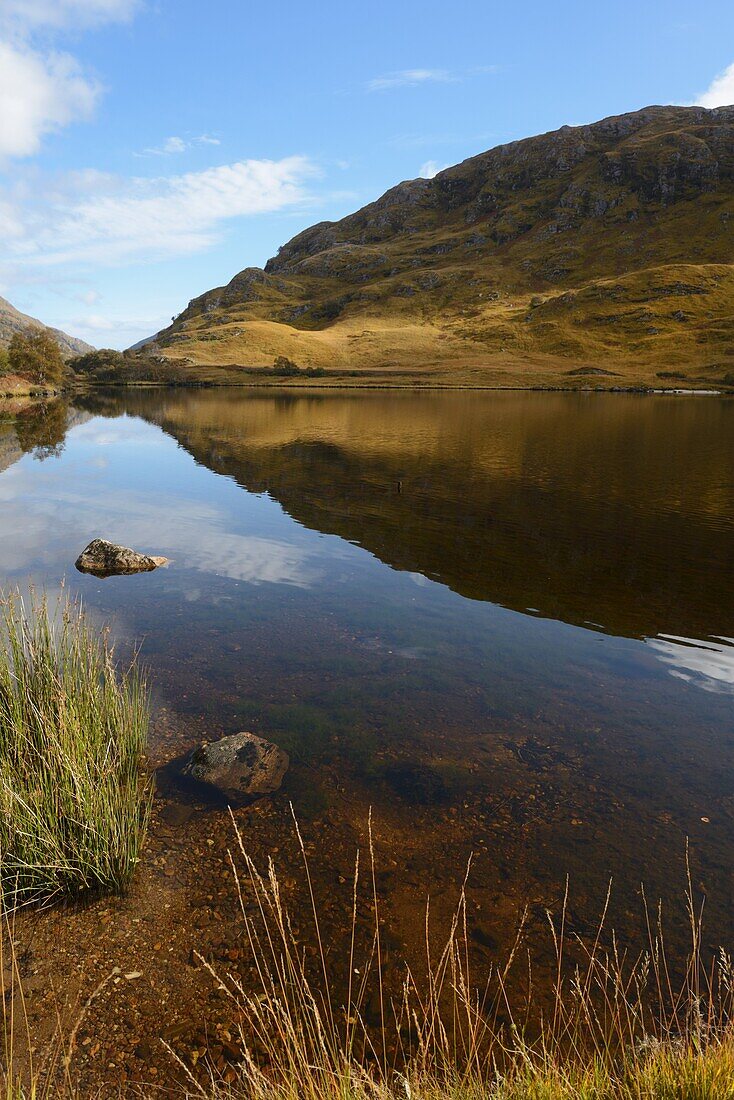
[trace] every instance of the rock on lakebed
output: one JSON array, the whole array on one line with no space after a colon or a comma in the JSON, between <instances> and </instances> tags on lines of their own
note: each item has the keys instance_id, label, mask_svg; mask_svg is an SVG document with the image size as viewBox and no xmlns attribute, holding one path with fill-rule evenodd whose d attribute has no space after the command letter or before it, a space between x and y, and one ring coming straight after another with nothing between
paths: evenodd
<instances>
[{"instance_id":1,"label":"rock on lakebed","mask_svg":"<svg viewBox=\"0 0 734 1100\"><path fill-rule=\"evenodd\" d=\"M144 572L148 572L168 563L168 558L142 554L130 548L114 544L106 540L97 538L90 542L77 559L75 565L78 571L93 574L99 577L107 577L117 575L128 575Z\"/></svg>"},{"instance_id":2,"label":"rock on lakebed","mask_svg":"<svg viewBox=\"0 0 734 1100\"><path fill-rule=\"evenodd\" d=\"M181 769L182 776L216 789L230 801L237 801L273 793L279 789L289 765L289 758L286 752L273 743L248 732L240 732L213 742L203 742L188 758Z\"/></svg>"}]
</instances>

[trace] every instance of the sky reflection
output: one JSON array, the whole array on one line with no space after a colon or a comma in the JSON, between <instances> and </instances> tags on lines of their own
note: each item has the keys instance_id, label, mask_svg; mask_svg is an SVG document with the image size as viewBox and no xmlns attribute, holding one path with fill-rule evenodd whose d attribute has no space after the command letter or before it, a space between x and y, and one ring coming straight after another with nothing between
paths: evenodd
<instances>
[{"instance_id":1,"label":"sky reflection","mask_svg":"<svg viewBox=\"0 0 734 1100\"><path fill-rule=\"evenodd\" d=\"M689 639L664 636L658 639L650 640L648 644L659 659L667 666L671 676L707 691L734 694L734 639L709 639L704 642Z\"/></svg>"},{"instance_id":2,"label":"sky reflection","mask_svg":"<svg viewBox=\"0 0 734 1100\"><path fill-rule=\"evenodd\" d=\"M63 452L38 466L29 453L0 475L0 500L3 522L0 534L0 570L5 576L52 568L65 559L67 572L85 544L96 536L170 558L181 567L254 584L266 583L308 587L318 584L324 570L304 543L290 530L287 538L278 538L278 527L285 528L279 506L265 497L248 496L224 479L219 479L217 495L202 490L211 477L161 431L137 419L122 418L111 421L95 418L70 430ZM332 540L331 555L340 556L337 540Z\"/></svg>"}]
</instances>

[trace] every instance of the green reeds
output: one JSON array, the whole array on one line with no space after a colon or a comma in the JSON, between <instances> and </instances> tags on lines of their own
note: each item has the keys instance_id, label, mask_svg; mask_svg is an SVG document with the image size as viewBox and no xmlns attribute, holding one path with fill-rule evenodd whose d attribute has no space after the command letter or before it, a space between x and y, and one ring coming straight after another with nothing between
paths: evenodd
<instances>
[{"instance_id":1,"label":"green reeds","mask_svg":"<svg viewBox=\"0 0 734 1100\"><path fill-rule=\"evenodd\" d=\"M45 599L32 597L27 605L17 592L0 598L0 886L5 905L50 901L81 893L125 891L137 863L146 828L150 801L150 785L141 769L149 725L149 705L146 685L134 662L127 670L117 670L107 636L92 629L79 604L62 598L52 615Z\"/></svg>"}]
</instances>

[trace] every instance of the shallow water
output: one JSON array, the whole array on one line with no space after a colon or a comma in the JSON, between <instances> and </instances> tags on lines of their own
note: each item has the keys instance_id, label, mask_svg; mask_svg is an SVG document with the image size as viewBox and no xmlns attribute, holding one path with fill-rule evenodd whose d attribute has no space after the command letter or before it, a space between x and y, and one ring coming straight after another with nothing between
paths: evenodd
<instances>
[{"instance_id":1,"label":"shallow water","mask_svg":"<svg viewBox=\"0 0 734 1100\"><path fill-rule=\"evenodd\" d=\"M160 390L99 394L0 423L0 585L35 583L53 592L63 582L125 642L141 641L161 717L151 752L161 765L199 740L249 727L288 748L294 761L284 794L306 822L327 814L337 836L341 820L372 809L397 864L381 884L396 898L420 880L437 893L460 880L471 850L481 941L503 944L521 907L540 914L563 894L565 875L571 877L575 926L583 932L599 912L610 875L617 881L620 920L633 920L639 882L673 902L685 889L684 853L690 837L695 890L706 892L710 941L731 944L734 840L734 401L720 398L534 393L300 393ZM74 572L79 551L96 535L172 559L171 566L146 575L98 580Z\"/></svg>"}]
</instances>

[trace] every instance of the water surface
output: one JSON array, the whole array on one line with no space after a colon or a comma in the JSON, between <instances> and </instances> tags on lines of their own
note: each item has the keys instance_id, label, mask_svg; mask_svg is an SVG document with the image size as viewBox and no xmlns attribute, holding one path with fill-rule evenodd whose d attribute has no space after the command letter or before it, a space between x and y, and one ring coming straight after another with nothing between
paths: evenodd
<instances>
[{"instance_id":1,"label":"water surface","mask_svg":"<svg viewBox=\"0 0 734 1100\"><path fill-rule=\"evenodd\" d=\"M36 583L53 592L63 582L124 641L141 640L160 715L150 752L163 765L200 739L249 727L284 744L294 758L284 794L304 821L326 820L335 838L372 808L383 845L394 853L381 884L407 928L418 888L440 894L460 880L468 853L477 852L472 875L480 942L503 945L524 905L541 923L571 877L576 928L590 928L614 876L620 921L634 923L640 881L673 904L683 893L685 838L690 837L696 889L706 892L711 942L731 943L734 834L734 402L726 399L587 394L265 393L161 390L97 394L0 423L0 584ZM85 544L97 535L173 559L169 567L144 576L101 580L76 574L72 563ZM328 842L318 853L328 869Z\"/></svg>"}]
</instances>

